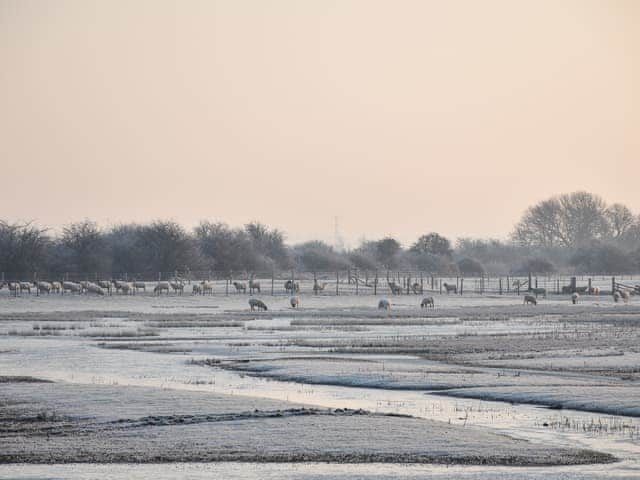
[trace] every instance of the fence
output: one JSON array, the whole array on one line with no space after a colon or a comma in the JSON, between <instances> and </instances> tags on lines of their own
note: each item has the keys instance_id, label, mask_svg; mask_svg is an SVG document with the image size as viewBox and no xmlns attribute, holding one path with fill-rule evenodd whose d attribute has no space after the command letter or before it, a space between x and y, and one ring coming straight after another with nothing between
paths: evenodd
<instances>
[{"instance_id":1,"label":"fence","mask_svg":"<svg viewBox=\"0 0 640 480\"><path fill-rule=\"evenodd\" d=\"M542 294L585 293L610 293L618 288L640 292L640 275L566 275L540 276L533 274L523 276L511 275L453 276L421 271L373 271L352 269L332 272L299 272L294 270L285 272L225 272L205 271L191 272L121 273L117 274L101 273L83 274L79 273L17 274L0 273L0 283L50 281L73 282L115 280L139 283L142 290L151 292L159 281L176 281L186 285L185 292L190 292L189 286L206 280L213 288L210 294L217 295L250 294L275 295L311 293L317 295L379 295L436 294L517 295L535 290ZM13 289L16 295L20 291Z\"/></svg>"}]
</instances>

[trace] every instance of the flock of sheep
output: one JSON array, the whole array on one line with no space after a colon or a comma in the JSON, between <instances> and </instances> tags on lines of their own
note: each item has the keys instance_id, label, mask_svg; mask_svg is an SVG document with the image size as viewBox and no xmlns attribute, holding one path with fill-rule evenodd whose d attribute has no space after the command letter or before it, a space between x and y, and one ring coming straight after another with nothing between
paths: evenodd
<instances>
[{"instance_id":1,"label":"flock of sheep","mask_svg":"<svg viewBox=\"0 0 640 480\"><path fill-rule=\"evenodd\" d=\"M147 290L146 282L113 280L105 280L93 282L88 281L74 282L69 281L6 282L0 283L0 289L7 287L11 294L15 295L25 293L31 294L34 289L38 294L65 293L87 293L100 295L113 294L133 295L137 292ZM154 295L168 294L172 292L179 295L184 293L187 282L181 279L175 279L168 281L158 281L153 289ZM235 289L236 293L261 293L261 287L260 282L251 279L248 283L235 281L231 283ZM197 295L214 294L214 281L204 280L192 285L192 294ZM547 292L545 288L530 288L523 298L523 304L537 305L539 295L546 297ZM578 287L571 295L572 304L577 304L581 293L596 295L600 294L599 287L586 288ZM612 295L614 302L621 302L628 303L630 299L630 292L623 288L617 288ZM284 284L285 292L292 295L300 292L300 283L293 280L287 280ZM261 300L254 298L249 298L249 309L267 311L267 305ZM420 308L435 308L435 299L430 296L423 298L420 304ZM387 281L391 293L395 295L402 294L403 287L392 281ZM313 293L318 294L325 290L326 284L314 280ZM387 298L381 298L378 303L378 309L388 310L392 307ZM457 293L457 286L443 283L446 293ZM299 298L294 296L290 298L291 308L298 308L300 304ZM423 292L420 284L416 283L411 286L411 290L417 294Z\"/></svg>"},{"instance_id":2,"label":"flock of sheep","mask_svg":"<svg viewBox=\"0 0 640 480\"><path fill-rule=\"evenodd\" d=\"M88 281L75 282L69 281L56 281L50 282L46 281L26 282L0 282L0 290L6 287L14 295L25 293L31 294L35 291L40 294L88 293L103 295L114 293L128 295L133 295L139 291L147 292L147 283L138 281L106 280L92 282ZM180 295L184 293L187 282L182 279L175 279L168 281L158 281L153 288L153 294L158 295L173 293ZM249 279L248 283L236 281L231 283L237 293L261 293L261 287L260 282ZM198 283L193 283L191 293L195 295L213 294L215 282L208 280L204 280ZM284 284L285 292L292 294L300 292L300 283L288 279ZM324 291L327 284L314 281L313 290L314 294L319 294Z\"/></svg>"}]
</instances>

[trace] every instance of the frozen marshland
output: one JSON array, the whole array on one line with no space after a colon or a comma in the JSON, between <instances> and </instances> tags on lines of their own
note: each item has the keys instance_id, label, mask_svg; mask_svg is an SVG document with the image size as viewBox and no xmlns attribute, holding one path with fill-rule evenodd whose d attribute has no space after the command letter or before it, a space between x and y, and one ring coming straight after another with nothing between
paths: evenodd
<instances>
[{"instance_id":1,"label":"frozen marshland","mask_svg":"<svg viewBox=\"0 0 640 480\"><path fill-rule=\"evenodd\" d=\"M288 296L264 296L269 312L249 312L246 295L212 296L153 296L25 295L15 298L2 291L0 306L0 478L377 478L541 479L546 478L638 478L640 466L640 303L614 304L609 296L583 296L576 306L565 296L550 296L535 306L523 306L521 296L435 295L436 309L420 309L418 295L393 296L391 311L377 311L378 296L300 296L300 309L290 309Z\"/></svg>"}]
</instances>

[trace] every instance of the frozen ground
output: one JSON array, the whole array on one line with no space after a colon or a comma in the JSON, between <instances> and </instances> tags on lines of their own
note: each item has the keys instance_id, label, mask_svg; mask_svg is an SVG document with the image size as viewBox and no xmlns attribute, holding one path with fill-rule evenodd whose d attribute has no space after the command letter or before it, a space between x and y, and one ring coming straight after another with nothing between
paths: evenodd
<instances>
[{"instance_id":1,"label":"frozen ground","mask_svg":"<svg viewBox=\"0 0 640 480\"><path fill-rule=\"evenodd\" d=\"M614 305L608 297L585 298L579 305L570 305L565 297L550 297L535 307L521 306L521 297L436 296L436 310L419 310L417 296L392 297L392 311L380 312L376 296L325 297L301 296L302 309L290 310L287 297L262 296L271 309L267 313L248 312L246 296L116 297L63 296L10 298L0 295L0 376L37 376L57 383L1 383L4 434L11 438L9 453L25 461L102 461L277 460L286 462L256 470L244 463L209 464L195 473L188 463L176 463L171 467L118 467L107 472L95 463L45 470L62 478L145 478L188 472L192 479L218 475L241 478L366 478L416 478L427 474L436 478L543 478L559 473L568 478L633 478L639 474L638 374L640 310L635 303ZM597 450L621 459L611 466L533 467L512 471L505 467L370 467L358 462L354 467L308 463L319 460L490 463L573 463L606 458L585 456L584 450ZM0 465L0 478L42 478L44 470L36 465ZM16 402L21 402L24 416L43 419L32 423L16 421ZM371 413L355 415L335 409L364 410ZM544 410L534 404L569 408L565 410ZM16 424L7 432L8 418ZM477 399L507 400L516 404Z\"/></svg>"}]
</instances>

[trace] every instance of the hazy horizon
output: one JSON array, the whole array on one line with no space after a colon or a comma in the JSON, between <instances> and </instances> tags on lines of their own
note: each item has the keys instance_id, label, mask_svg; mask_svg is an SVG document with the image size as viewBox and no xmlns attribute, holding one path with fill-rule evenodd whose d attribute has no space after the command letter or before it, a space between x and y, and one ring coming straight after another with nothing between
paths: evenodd
<instances>
[{"instance_id":1,"label":"hazy horizon","mask_svg":"<svg viewBox=\"0 0 640 480\"><path fill-rule=\"evenodd\" d=\"M0 58L4 66L0 81L1 220L30 220L52 228L89 217L102 225L170 218L189 228L204 218L237 226L256 220L285 231L290 244L314 238L333 241L333 218L338 217L346 243L392 235L406 244L432 230L453 239L464 236L505 238L527 207L552 195L584 189L602 196L609 203L622 202L639 214L640 104L640 1L474 1L212 2L0 1Z\"/></svg>"}]
</instances>

